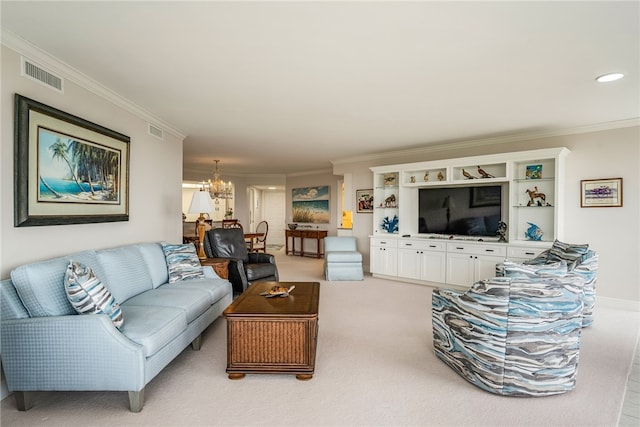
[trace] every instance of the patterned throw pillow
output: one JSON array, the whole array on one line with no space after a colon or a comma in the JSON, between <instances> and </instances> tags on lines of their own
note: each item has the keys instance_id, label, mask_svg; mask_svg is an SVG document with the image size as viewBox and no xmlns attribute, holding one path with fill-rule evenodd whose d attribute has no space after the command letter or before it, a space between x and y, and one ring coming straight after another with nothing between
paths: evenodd
<instances>
[{"instance_id":1,"label":"patterned throw pillow","mask_svg":"<svg viewBox=\"0 0 640 427\"><path fill-rule=\"evenodd\" d=\"M555 240L550 250L547 258L548 262L561 261L563 260L567 262L568 269L572 270L581 263L588 251L589 245L587 244L569 244Z\"/></svg>"},{"instance_id":2,"label":"patterned throw pillow","mask_svg":"<svg viewBox=\"0 0 640 427\"><path fill-rule=\"evenodd\" d=\"M504 276L514 278L530 278L553 277L564 277L567 273L567 265L565 261L560 261L537 265L520 264L505 260L501 265L498 271L502 270Z\"/></svg>"},{"instance_id":3,"label":"patterned throw pillow","mask_svg":"<svg viewBox=\"0 0 640 427\"><path fill-rule=\"evenodd\" d=\"M205 278L200 262L193 244L169 244L163 243L162 245L166 260L169 274L169 283L172 283L183 280L201 279Z\"/></svg>"},{"instance_id":4,"label":"patterned throw pillow","mask_svg":"<svg viewBox=\"0 0 640 427\"><path fill-rule=\"evenodd\" d=\"M80 314L96 314L103 313L108 315L113 323L117 328L121 327L124 321L120 307L110 292L95 275L91 268L81 263L74 261L70 261L65 274L64 283L68 299L76 311Z\"/></svg>"}]
</instances>

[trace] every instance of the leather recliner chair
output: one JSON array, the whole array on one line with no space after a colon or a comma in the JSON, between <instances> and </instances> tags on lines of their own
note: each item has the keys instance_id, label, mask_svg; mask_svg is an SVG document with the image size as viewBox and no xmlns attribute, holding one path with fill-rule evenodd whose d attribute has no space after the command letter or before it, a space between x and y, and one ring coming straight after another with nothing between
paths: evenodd
<instances>
[{"instance_id":1,"label":"leather recliner chair","mask_svg":"<svg viewBox=\"0 0 640 427\"><path fill-rule=\"evenodd\" d=\"M216 228L206 232L204 240L204 247L207 257L229 259L229 280L233 285L234 294L242 294L253 282L262 281L278 281L279 277L274 255L264 253L248 252L242 229L238 228Z\"/></svg>"}]
</instances>

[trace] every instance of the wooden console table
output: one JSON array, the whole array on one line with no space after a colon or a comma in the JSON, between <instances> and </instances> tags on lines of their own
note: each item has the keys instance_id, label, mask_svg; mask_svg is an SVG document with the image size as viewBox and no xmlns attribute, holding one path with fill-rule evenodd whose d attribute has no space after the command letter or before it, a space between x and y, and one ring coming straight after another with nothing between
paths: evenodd
<instances>
[{"instance_id":1,"label":"wooden console table","mask_svg":"<svg viewBox=\"0 0 640 427\"><path fill-rule=\"evenodd\" d=\"M320 258L324 256L324 252L322 244L322 240L327 236L327 230L285 230L286 238L286 254L305 256L313 256ZM314 239L317 241L316 252L305 252L304 247L304 239ZM296 238L300 238L300 250L296 251ZM289 248L289 240L291 237L291 251Z\"/></svg>"}]
</instances>

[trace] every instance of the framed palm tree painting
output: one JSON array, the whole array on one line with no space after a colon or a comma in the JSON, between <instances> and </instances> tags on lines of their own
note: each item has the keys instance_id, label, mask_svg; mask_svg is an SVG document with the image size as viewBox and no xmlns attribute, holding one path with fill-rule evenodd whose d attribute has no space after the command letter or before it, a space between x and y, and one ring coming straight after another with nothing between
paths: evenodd
<instances>
[{"instance_id":1,"label":"framed palm tree painting","mask_svg":"<svg viewBox=\"0 0 640 427\"><path fill-rule=\"evenodd\" d=\"M15 98L14 179L14 226L33 226L122 221L128 221L129 169L129 137L114 131L17 94Z\"/></svg>"}]
</instances>

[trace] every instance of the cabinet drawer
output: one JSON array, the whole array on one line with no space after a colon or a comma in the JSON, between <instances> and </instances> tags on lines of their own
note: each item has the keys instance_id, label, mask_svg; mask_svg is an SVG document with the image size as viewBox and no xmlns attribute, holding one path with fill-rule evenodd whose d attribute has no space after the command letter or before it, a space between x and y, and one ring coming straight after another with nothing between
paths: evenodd
<instances>
[{"instance_id":1,"label":"cabinet drawer","mask_svg":"<svg viewBox=\"0 0 640 427\"><path fill-rule=\"evenodd\" d=\"M547 248L515 247L509 247L507 253L507 258L529 259L534 258Z\"/></svg>"},{"instance_id":2,"label":"cabinet drawer","mask_svg":"<svg viewBox=\"0 0 640 427\"><path fill-rule=\"evenodd\" d=\"M506 257L506 246L502 246L476 245L472 245L465 243L447 243L447 253L459 253L475 255L490 255L497 256Z\"/></svg>"},{"instance_id":3,"label":"cabinet drawer","mask_svg":"<svg viewBox=\"0 0 640 427\"><path fill-rule=\"evenodd\" d=\"M398 244L397 240L395 239L373 238L371 240L371 246L380 246L393 248L397 248Z\"/></svg>"},{"instance_id":4,"label":"cabinet drawer","mask_svg":"<svg viewBox=\"0 0 640 427\"><path fill-rule=\"evenodd\" d=\"M432 251L438 251L442 252L446 251L446 243L442 242L433 242L421 240L401 240L399 243L399 248L412 249Z\"/></svg>"}]
</instances>

